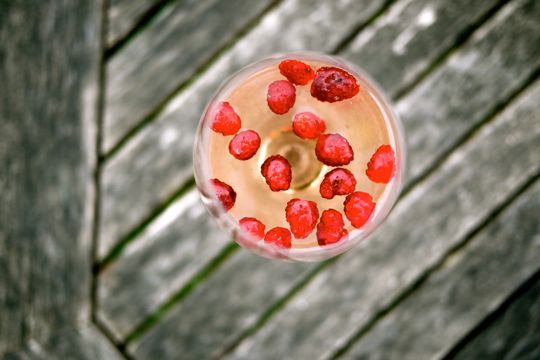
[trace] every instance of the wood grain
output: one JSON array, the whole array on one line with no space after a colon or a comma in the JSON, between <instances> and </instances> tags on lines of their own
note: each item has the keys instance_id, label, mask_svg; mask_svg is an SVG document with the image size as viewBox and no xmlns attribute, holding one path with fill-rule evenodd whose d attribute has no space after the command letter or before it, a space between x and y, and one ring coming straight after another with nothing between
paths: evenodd
<instances>
[{"instance_id":1,"label":"wood grain","mask_svg":"<svg viewBox=\"0 0 540 360\"><path fill-rule=\"evenodd\" d=\"M256 311L246 306L245 312L240 313L225 311L222 316L228 316L229 318L228 322L232 324L233 323L242 323L244 318L249 317L253 319L256 314L250 311ZM203 285L206 291L197 294L201 294L199 295L198 300L193 302L193 304L201 303L205 303L205 299L211 292L216 291L226 291L227 283L214 283L213 280L208 280L214 285L210 286ZM470 108L465 104L464 112L466 111L473 114L475 118L479 121L486 115L486 110L490 111L482 106L477 108L474 103ZM281 278L272 286L285 286L289 287L300 279L299 276L301 275L294 276ZM189 323L189 314L193 313L194 309L187 306L183 306L176 319L182 318L184 323ZM240 275L231 273L229 273L230 278L234 277L238 281L249 281L250 272L245 273ZM452 107L448 107L445 103L440 103L442 104L437 105L444 114L452 114L456 110ZM200 332L209 333L209 334L214 333L208 329L213 327L213 323L209 320L209 321L200 323L204 325L204 327L200 329ZM392 23L402 21L406 21L410 15L408 12L400 12L400 14L405 14L406 18L394 18L394 22L393 20ZM232 307L236 305L231 303L224 297L222 304L222 308L226 309L230 306ZM221 335L216 335L215 340L214 346L219 347L223 344ZM234 330L229 331L232 333L226 335L231 337L235 334L239 335L238 334L242 332L242 327L237 329L231 326ZM428 130L417 127L419 128L409 130L414 132L423 131L425 135L427 131L433 131L433 126ZM242 257L234 258L234 261L244 262L249 260ZM124 313L123 315L119 309L118 312L113 312L120 318L126 317ZM448 72L453 71L452 65L444 65ZM391 87L390 90L398 87L403 84L399 82L395 84L395 87ZM437 87L437 82L432 82L431 85L435 90ZM493 67L493 72L498 74L498 67ZM261 313L261 309L265 308L264 306L260 308L259 307L256 313ZM467 50L469 52L476 49L475 45L471 45L472 50ZM368 42L365 46L373 46L372 42ZM463 81L460 77L455 80L456 82ZM483 66L483 63L479 62L477 66L479 67ZM428 160L432 162L435 159L427 157ZM211 346L207 351L215 351ZM504 51L495 47L495 51ZM210 340L206 339L206 345L208 345ZM440 91L447 91L449 90L441 88ZM526 72L530 72L530 69L525 68ZM440 13L447 13L444 11L440 10ZM516 69L512 69L512 71L518 71L517 67ZM216 321L223 321L220 319L216 318ZM375 41L379 36L374 36ZM468 77L468 72L463 75ZM389 14L396 12L391 10ZM125 262L126 260L122 259L119 261ZM448 84L449 88L454 85ZM514 87L518 86L518 84L513 84ZM251 296L258 296L256 294L250 295ZM111 313L107 316L112 316L112 311ZM470 123L469 126L475 125ZM439 19L443 19L443 17L439 17ZM366 31L370 31L369 27ZM474 72L474 70L470 70L470 72ZM151 271L151 273L155 273L155 271ZM442 52L442 49L437 50ZM144 301L144 298L139 301ZM125 284L126 287L130 285ZM392 51L389 48L388 51ZM482 81L479 78L478 81ZM248 298L245 300L249 300L249 296ZM194 321L198 321L195 318ZM198 349L193 351L199 351ZM235 265L238 266L243 266L241 265ZM103 300L106 301L111 301L109 300ZM125 265L120 265L123 267ZM477 42L473 43L477 44ZM520 71L523 69L519 69ZM178 235L179 237L182 235ZM126 259L128 258L126 255Z\"/></svg>"},{"instance_id":2,"label":"wood grain","mask_svg":"<svg viewBox=\"0 0 540 360\"><path fill-rule=\"evenodd\" d=\"M107 152L125 134L147 116L176 88L194 74L196 70L229 41L233 40L236 34L267 7L271 0L252 1L232 0L228 1L212 0L182 0L165 9L149 24L147 28L124 47L107 62L106 108L104 122L103 152Z\"/></svg>"},{"instance_id":3,"label":"wood grain","mask_svg":"<svg viewBox=\"0 0 540 360\"><path fill-rule=\"evenodd\" d=\"M29 353L31 349L47 348L51 358L74 358L74 349L54 339L63 329L90 328L79 336L72 330L72 340L78 342L79 353L106 353L109 359L119 358L110 344L89 326L91 267L90 259L91 223L93 198L92 173L95 163L95 128L101 16L100 2L63 0L52 2L0 2L0 75L3 90L0 94L0 161L2 167L0 177L0 357ZM92 359L89 355L80 359Z\"/></svg>"},{"instance_id":4,"label":"wood grain","mask_svg":"<svg viewBox=\"0 0 540 360\"><path fill-rule=\"evenodd\" d=\"M138 21L140 21L148 11L158 4L163 3L165 0L109 0L107 16L108 16L107 33L107 45L110 47L131 31Z\"/></svg>"},{"instance_id":5,"label":"wood grain","mask_svg":"<svg viewBox=\"0 0 540 360\"><path fill-rule=\"evenodd\" d=\"M260 359L291 357L296 358L326 358L348 341L350 337L371 322L376 315L393 303L433 266L440 262L447 252L462 242L465 237L488 217L492 209L504 203L506 198L540 171L540 124L537 120L540 94L539 82L493 122L483 128L463 146L452 153L439 169L405 196L397 205L381 228L361 247L351 250L332 266L323 271L258 332L239 346L232 357L242 359L256 353Z\"/></svg>"},{"instance_id":6,"label":"wood grain","mask_svg":"<svg viewBox=\"0 0 540 360\"><path fill-rule=\"evenodd\" d=\"M471 341L459 352L450 359L513 359L534 360L540 358L540 316L540 281L537 280L532 287L511 304L501 315L482 332ZM538 247L539 241L538 235L536 238L536 247ZM539 212L538 207L531 209L537 213ZM531 212L525 215L531 217L535 212Z\"/></svg>"},{"instance_id":7,"label":"wood grain","mask_svg":"<svg viewBox=\"0 0 540 360\"><path fill-rule=\"evenodd\" d=\"M170 101L154 122L139 133L105 165L102 181L103 199L101 212L100 246L99 253L102 258L119 239L124 236L157 206L192 176L192 146L199 117L208 98L224 78L250 62L277 51L309 49L329 52L357 25L370 17L382 6L383 0L371 1L364 0L353 2L342 0L330 3L325 1L292 0L284 3L266 15L259 25L241 39L190 86ZM301 22L296 21L299 17L306 20ZM317 26L317 33L311 30ZM329 34L323 37L320 33Z\"/></svg>"},{"instance_id":8,"label":"wood grain","mask_svg":"<svg viewBox=\"0 0 540 360\"><path fill-rule=\"evenodd\" d=\"M179 289L230 242L228 235L218 228L204 208L197 192L193 190L172 205L148 227L133 246L128 247L114 263L100 274L99 298L100 302L98 317L109 328L119 341L123 340L130 331L141 321Z\"/></svg>"},{"instance_id":9,"label":"wood grain","mask_svg":"<svg viewBox=\"0 0 540 360\"><path fill-rule=\"evenodd\" d=\"M540 212L540 181L524 193L481 233L474 237L464 249L446 259L435 273L417 290L384 318L344 356L348 359L368 358L373 360L394 358L407 359L417 359L440 358L459 340L495 309L522 283L540 269L540 224L537 217ZM504 358L493 354L489 356L476 356L475 359L487 359ZM514 325L512 332L523 327ZM507 332L506 336L518 339L513 335ZM499 336L504 343L508 342L503 336ZM521 358L518 356L509 356L506 358ZM540 91L538 95L535 101L540 100ZM491 343L497 344L501 340Z\"/></svg>"}]
</instances>

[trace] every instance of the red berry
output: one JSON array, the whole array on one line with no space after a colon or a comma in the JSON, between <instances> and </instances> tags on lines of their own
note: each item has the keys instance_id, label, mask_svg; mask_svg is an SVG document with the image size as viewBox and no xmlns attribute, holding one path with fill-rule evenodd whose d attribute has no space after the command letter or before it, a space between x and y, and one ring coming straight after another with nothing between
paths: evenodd
<instances>
[{"instance_id":1,"label":"red berry","mask_svg":"<svg viewBox=\"0 0 540 360\"><path fill-rule=\"evenodd\" d=\"M221 102L219 106L211 126L212 130L216 132L220 133L224 135L233 135L238 132L241 126L241 120L239 116L228 102Z\"/></svg>"},{"instance_id":2,"label":"red berry","mask_svg":"<svg viewBox=\"0 0 540 360\"><path fill-rule=\"evenodd\" d=\"M279 65L280 73L284 76L291 82L296 85L305 85L315 77L315 71L308 65L300 61L294 60L283 60Z\"/></svg>"},{"instance_id":3,"label":"red berry","mask_svg":"<svg viewBox=\"0 0 540 360\"><path fill-rule=\"evenodd\" d=\"M388 183L394 175L395 171L395 157L393 149L390 145L381 145L372 156L367 166L366 174L371 181L378 183Z\"/></svg>"},{"instance_id":4,"label":"red berry","mask_svg":"<svg viewBox=\"0 0 540 360\"><path fill-rule=\"evenodd\" d=\"M307 237L315 228L319 215L316 203L312 201L297 199L293 199L288 202L285 210L286 214L286 219L295 238L302 239Z\"/></svg>"},{"instance_id":5,"label":"red berry","mask_svg":"<svg viewBox=\"0 0 540 360\"><path fill-rule=\"evenodd\" d=\"M288 112L291 107L293 107L296 99L296 92L295 88L292 83L286 80L279 80L271 83L268 88L267 97L267 102L269 107L274 113L279 114L284 114Z\"/></svg>"},{"instance_id":6,"label":"red berry","mask_svg":"<svg viewBox=\"0 0 540 360\"><path fill-rule=\"evenodd\" d=\"M337 168L327 173L321 183L320 188L320 193L322 197L328 199L332 199L336 195L347 195L351 193L355 190L356 185L356 181L354 176L349 170L341 168Z\"/></svg>"},{"instance_id":7,"label":"red berry","mask_svg":"<svg viewBox=\"0 0 540 360\"><path fill-rule=\"evenodd\" d=\"M246 233L256 240L262 240L265 234L265 225L260 221L255 218L249 217L243 217L239 222L240 228Z\"/></svg>"},{"instance_id":8,"label":"red berry","mask_svg":"<svg viewBox=\"0 0 540 360\"><path fill-rule=\"evenodd\" d=\"M291 248L291 234L289 230L285 228L281 227L276 227L269 230L266 234L264 238L265 243L280 248Z\"/></svg>"},{"instance_id":9,"label":"red berry","mask_svg":"<svg viewBox=\"0 0 540 360\"><path fill-rule=\"evenodd\" d=\"M317 72L311 86L311 95L321 101L330 103L351 98L359 92L359 86L355 77L342 69L334 67L321 67Z\"/></svg>"},{"instance_id":10,"label":"red berry","mask_svg":"<svg viewBox=\"0 0 540 360\"><path fill-rule=\"evenodd\" d=\"M235 135L231 140L229 144L229 152L237 159L241 160L245 160L249 159L255 155L259 148L261 140L257 132L250 130L245 130Z\"/></svg>"},{"instance_id":11,"label":"red berry","mask_svg":"<svg viewBox=\"0 0 540 360\"><path fill-rule=\"evenodd\" d=\"M287 160L287 159L280 155L273 155L265 160L261 167L261 173L272 191L280 191L289 189L292 177L292 173L291 166Z\"/></svg>"},{"instance_id":12,"label":"red berry","mask_svg":"<svg viewBox=\"0 0 540 360\"><path fill-rule=\"evenodd\" d=\"M317 158L324 164L330 166L340 166L349 164L354 158L354 154L352 148L347 140L342 136L338 134L324 134L319 136L315 149Z\"/></svg>"},{"instance_id":13,"label":"red berry","mask_svg":"<svg viewBox=\"0 0 540 360\"><path fill-rule=\"evenodd\" d=\"M214 188L215 193L218 199L226 211L228 211L234 206L236 198L236 193L233 188L229 185L217 179L211 179L210 181Z\"/></svg>"},{"instance_id":14,"label":"red berry","mask_svg":"<svg viewBox=\"0 0 540 360\"><path fill-rule=\"evenodd\" d=\"M344 227L344 222L342 216L338 211L333 209L325 210L322 213L319 224L317 226L317 239L320 246L332 244L337 242L341 240L346 240L348 236L348 231Z\"/></svg>"},{"instance_id":15,"label":"red berry","mask_svg":"<svg viewBox=\"0 0 540 360\"><path fill-rule=\"evenodd\" d=\"M375 204L370 194L363 192L354 192L346 197L344 204L344 210L346 216L354 227L359 228L365 225L370 218L375 208Z\"/></svg>"},{"instance_id":16,"label":"red berry","mask_svg":"<svg viewBox=\"0 0 540 360\"><path fill-rule=\"evenodd\" d=\"M323 120L314 114L310 112L301 112L296 114L293 119L293 130L295 134L299 137L303 139L315 139L326 130L326 126L324 120Z\"/></svg>"}]
</instances>

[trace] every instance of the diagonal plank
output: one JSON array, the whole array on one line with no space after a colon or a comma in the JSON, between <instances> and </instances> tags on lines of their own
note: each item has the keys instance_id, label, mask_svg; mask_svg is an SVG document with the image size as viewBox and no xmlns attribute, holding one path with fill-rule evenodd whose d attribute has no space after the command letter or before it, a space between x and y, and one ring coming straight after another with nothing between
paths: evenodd
<instances>
[{"instance_id":1,"label":"diagonal plank","mask_svg":"<svg viewBox=\"0 0 540 360\"><path fill-rule=\"evenodd\" d=\"M476 336L455 354L446 358L451 359L521 359L536 360L540 358L540 312L540 277L537 273L532 286L517 299L504 308L502 314L494 319L483 332ZM537 247L540 242L537 235L536 240ZM536 215L540 212L537 206ZM526 215L530 217L533 212Z\"/></svg>"},{"instance_id":2,"label":"diagonal plank","mask_svg":"<svg viewBox=\"0 0 540 360\"><path fill-rule=\"evenodd\" d=\"M242 322L245 317L253 317L253 311L259 313L269 305L270 299L263 304L260 304L258 310L254 310L250 308L246 307L244 312L240 313L236 312L235 313L223 312L230 315L229 323L234 331L230 331L225 335L232 337L237 336L242 330L241 326L237 327L231 325L233 324ZM131 318L130 316L126 316L122 311L122 306L114 305L117 310L113 312L105 310L104 318L110 318L117 319L126 317ZM290 287L294 284L299 281L299 275L280 279L280 281L276 283L276 286L286 286ZM130 263L126 262L129 257L122 256L114 266L125 269L124 272L134 271ZM107 272L103 276L102 285L105 289L104 291L110 292L107 288L109 284L117 275L112 275L109 279ZM410 16L416 16L409 12L403 12L403 17L399 17L393 22L407 21ZM137 283L124 283L124 286L121 291L133 293L131 290L127 290L128 286L137 287ZM223 283L222 285L216 284L216 288L224 292L229 291ZM117 303L117 297L112 297L108 298L104 297L105 302ZM221 307L228 308L227 297L224 297L224 300ZM154 296L154 292L150 291L138 296ZM238 261L251 261L247 255L245 258L241 257ZM215 336L215 341L219 344L221 340L221 336ZM459 14L458 12L441 11L442 13ZM239 278L243 280L250 273L246 273ZM394 84L396 88L403 84L399 82ZM204 303L204 294L199 300L200 302ZM396 11L390 11L391 16L395 16ZM150 271L152 273L156 272L149 269L150 268L145 268L146 272ZM162 246L158 243L149 245L148 246ZM208 327L213 324L209 321L205 323ZM229 273L231 277L237 278L237 275ZM371 46L373 45L370 41L366 46ZM178 237L182 237L181 232L178 232ZM179 276L175 273L169 276ZM428 53L432 56L435 56L434 53ZM401 9L405 9L408 7L401 7ZM443 51L445 49L438 49L439 51ZM146 301L144 298L139 301ZM192 310L185 310L189 313ZM408 61L412 64L412 59ZM311 267L307 265L302 265L306 267ZM205 332L207 330L201 330L201 332ZM432 25L435 27L438 25L434 24ZM207 291L210 291L206 285ZM119 289L114 291L118 293ZM115 322L114 320L110 320L108 321ZM443 17L439 17L439 19L443 19ZM369 28L365 30L369 32ZM375 41L378 37L374 37ZM117 321L124 321L121 319ZM184 307L186 309L190 308Z\"/></svg>"},{"instance_id":3,"label":"diagonal plank","mask_svg":"<svg viewBox=\"0 0 540 360\"><path fill-rule=\"evenodd\" d=\"M270 4L272 0L253 1L231 0L227 1L213 0L200 1L196 0L182 0L167 8L141 33L124 47L108 61L106 69L107 75L106 102L104 121L103 151L107 152L131 129L147 116L172 92L183 82L193 75L195 71L230 41L234 39L235 35Z\"/></svg>"},{"instance_id":4,"label":"diagonal plank","mask_svg":"<svg viewBox=\"0 0 540 360\"><path fill-rule=\"evenodd\" d=\"M100 275L100 285L98 291L100 303L98 314L98 318L113 334L118 340L122 340L133 327L169 298L176 291L188 282L198 271L221 251L230 241L226 235L216 229L215 225L202 205L197 191L193 190L172 205L146 229L137 241L123 252L120 258Z\"/></svg>"},{"instance_id":5,"label":"diagonal plank","mask_svg":"<svg viewBox=\"0 0 540 360\"><path fill-rule=\"evenodd\" d=\"M326 358L345 344L351 336L370 324L378 314L399 299L402 293L407 291L449 251L460 244L467 235L488 218L492 209L502 205L512 193L540 171L540 128L536 115L539 109L540 82L529 91L492 123L481 129L478 134L455 152L442 164L440 169L417 186L401 200L380 230L363 247L347 253L333 266L322 272L258 332L238 347L233 358L246 358L255 353L261 358Z\"/></svg>"},{"instance_id":6,"label":"diagonal plank","mask_svg":"<svg viewBox=\"0 0 540 360\"><path fill-rule=\"evenodd\" d=\"M109 0L107 15L108 16L107 31L107 46L109 47L115 44L122 38L126 36L147 13L167 1L168 0Z\"/></svg>"},{"instance_id":7,"label":"diagonal plank","mask_svg":"<svg viewBox=\"0 0 540 360\"><path fill-rule=\"evenodd\" d=\"M245 319L254 317L252 306L243 306L241 313L228 311L238 305L228 301L228 285L215 279L219 276L216 274L216 278L212 277L208 279L206 283L200 285L201 290L193 294L194 300L187 298L185 303L166 317L164 323L158 325L133 346L134 350L140 348L141 354L148 354L161 349L161 342L165 334L174 334L175 344L187 346L183 341L188 341L177 328L180 323L198 333L213 334L215 338L214 343L215 347L223 346L224 340L233 338L234 332L238 336L246 328ZM196 306L207 308L205 299L215 293L224 294L220 307L222 314L220 318L227 316L228 332L225 337L221 335L216 335L218 324L209 320L203 323L196 314ZM236 282L244 282L249 281L250 273L240 274L228 270L240 265L227 264L219 270L220 276L225 273ZM301 281L300 277L287 277L266 285L275 287L290 286ZM257 296L256 291L244 295L245 304L252 303L251 298ZM246 259L240 256L234 258L229 262L246 262L248 255L246 252ZM258 314L262 313L269 305L267 303L259 305ZM162 346L171 350L171 354L178 348L166 343ZM209 346L208 340L205 338L205 346ZM478 109L475 111L484 111L484 109ZM193 339L190 339L191 343L193 346ZM199 327L201 322L204 327ZM261 268L267 264L261 264Z\"/></svg>"},{"instance_id":8,"label":"diagonal plank","mask_svg":"<svg viewBox=\"0 0 540 360\"><path fill-rule=\"evenodd\" d=\"M326 1L291 0L286 2L265 16L262 22L220 58L188 88L172 100L154 122L139 133L105 165L102 180L102 204L99 254L102 258L117 241L143 220L151 210L160 204L183 183L192 176L192 146L198 119L206 102L221 80L244 65L267 54L288 49L310 49L329 52L356 26L372 16L383 4L382 0L372 1L364 0L351 3L345 0L330 3ZM312 31L314 27L318 28L317 32Z\"/></svg>"},{"instance_id":9,"label":"diagonal plank","mask_svg":"<svg viewBox=\"0 0 540 360\"><path fill-rule=\"evenodd\" d=\"M0 1L0 77L2 84L0 95L0 245L0 358L7 359L20 357L40 359L120 359L118 352L91 323L90 314L91 263L90 258L94 192L93 175L96 164L95 142L99 75L100 45L102 16L100 2L89 0L60 0L56 1Z\"/></svg>"},{"instance_id":10,"label":"diagonal plank","mask_svg":"<svg viewBox=\"0 0 540 360\"><path fill-rule=\"evenodd\" d=\"M464 249L446 258L435 273L397 307L380 321L345 354L345 358L350 359L367 358L372 359L418 359L439 358L448 351L451 346L496 308L522 283L540 269L540 224L537 219L540 212L540 180L536 184L520 195L516 202L504 210L502 214L471 240ZM530 99L537 102L540 98L540 90L535 99ZM484 356L479 358L501 358ZM515 126L526 126L522 123Z\"/></svg>"}]
</instances>

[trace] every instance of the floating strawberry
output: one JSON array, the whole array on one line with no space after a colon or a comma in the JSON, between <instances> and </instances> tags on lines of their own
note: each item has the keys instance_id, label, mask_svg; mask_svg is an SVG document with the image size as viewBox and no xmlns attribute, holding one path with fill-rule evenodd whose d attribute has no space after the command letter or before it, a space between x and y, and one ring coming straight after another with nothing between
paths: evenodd
<instances>
[{"instance_id":1,"label":"floating strawberry","mask_svg":"<svg viewBox=\"0 0 540 360\"><path fill-rule=\"evenodd\" d=\"M211 179L210 181L214 188L216 196L223 207L227 212L234 206L237 194L231 186L217 179Z\"/></svg>"},{"instance_id":2,"label":"floating strawberry","mask_svg":"<svg viewBox=\"0 0 540 360\"><path fill-rule=\"evenodd\" d=\"M321 101L330 103L347 99L354 97L359 91L359 86L355 77L344 70L336 67L322 67L317 70L316 76L311 85L311 95Z\"/></svg>"},{"instance_id":3,"label":"floating strawberry","mask_svg":"<svg viewBox=\"0 0 540 360\"><path fill-rule=\"evenodd\" d=\"M280 155L273 155L265 160L261 167L261 173L272 191L280 191L289 189L292 178L292 173L291 166L287 159Z\"/></svg>"},{"instance_id":4,"label":"floating strawberry","mask_svg":"<svg viewBox=\"0 0 540 360\"><path fill-rule=\"evenodd\" d=\"M260 137L256 131L250 130L245 130L235 135L231 140L229 144L229 152L237 159L241 160L245 160L249 159L255 155L258 150L260 146L261 141Z\"/></svg>"},{"instance_id":5,"label":"floating strawberry","mask_svg":"<svg viewBox=\"0 0 540 360\"><path fill-rule=\"evenodd\" d=\"M251 217L243 217L239 222L240 227L245 233L249 234L252 238L256 240L260 240L264 238L265 232L265 226L262 222L255 218Z\"/></svg>"},{"instance_id":6,"label":"floating strawberry","mask_svg":"<svg viewBox=\"0 0 540 360\"><path fill-rule=\"evenodd\" d=\"M294 115L293 122L293 132L299 137L303 139L315 139L326 130L326 126L324 121L316 115L311 112L301 112Z\"/></svg>"},{"instance_id":7,"label":"floating strawberry","mask_svg":"<svg viewBox=\"0 0 540 360\"><path fill-rule=\"evenodd\" d=\"M294 60L283 60L279 65L279 69L281 74L286 77L289 81L296 85L305 85L315 77L315 71L308 65L300 61Z\"/></svg>"},{"instance_id":8,"label":"floating strawberry","mask_svg":"<svg viewBox=\"0 0 540 360\"><path fill-rule=\"evenodd\" d=\"M344 227L344 222L341 213L333 209L323 210L318 226L317 224L317 236L318 244L321 246L332 244L337 242L341 240L346 240L348 237L348 231Z\"/></svg>"},{"instance_id":9,"label":"floating strawberry","mask_svg":"<svg viewBox=\"0 0 540 360\"><path fill-rule=\"evenodd\" d=\"M293 107L296 100L296 90L292 83L286 80L279 80L271 83L268 88L267 93L267 101L268 105L272 112L279 114L284 114L288 112L291 107Z\"/></svg>"},{"instance_id":10,"label":"floating strawberry","mask_svg":"<svg viewBox=\"0 0 540 360\"><path fill-rule=\"evenodd\" d=\"M344 209L346 217L347 217L352 225L357 228L360 228L364 226L370 218L375 208L375 204L370 194L363 192L354 192L346 197L344 204Z\"/></svg>"},{"instance_id":11,"label":"floating strawberry","mask_svg":"<svg viewBox=\"0 0 540 360\"><path fill-rule=\"evenodd\" d=\"M328 199L332 199L336 195L347 195L351 193L355 190L356 184L356 180L353 174L349 170L342 168L338 168L333 170L332 170L325 175L321 183L319 191L322 197Z\"/></svg>"},{"instance_id":12,"label":"floating strawberry","mask_svg":"<svg viewBox=\"0 0 540 360\"><path fill-rule=\"evenodd\" d=\"M312 201L297 199L293 199L288 202L285 210L286 212L286 219L290 226L291 231L295 237L299 239L305 238L315 229L319 215L316 203Z\"/></svg>"},{"instance_id":13,"label":"floating strawberry","mask_svg":"<svg viewBox=\"0 0 540 360\"><path fill-rule=\"evenodd\" d=\"M372 156L367 166L366 174L371 181L378 183L387 183L391 180L394 175L395 171L395 155L393 150L390 145L381 145Z\"/></svg>"},{"instance_id":14,"label":"floating strawberry","mask_svg":"<svg viewBox=\"0 0 540 360\"><path fill-rule=\"evenodd\" d=\"M275 247L282 248L291 248L291 234L289 230L285 228L281 227L276 227L269 230L266 234L264 238L264 242Z\"/></svg>"},{"instance_id":15,"label":"floating strawberry","mask_svg":"<svg viewBox=\"0 0 540 360\"><path fill-rule=\"evenodd\" d=\"M342 136L338 134L323 134L318 138L315 150L317 158L324 164L330 166L341 166L349 164L354 158L354 154L352 148L347 140Z\"/></svg>"},{"instance_id":16,"label":"floating strawberry","mask_svg":"<svg viewBox=\"0 0 540 360\"><path fill-rule=\"evenodd\" d=\"M239 116L228 102L221 102L218 106L218 108L213 121L211 125L211 129L216 132L220 133L224 135L233 135L237 133L241 127L241 120Z\"/></svg>"}]
</instances>

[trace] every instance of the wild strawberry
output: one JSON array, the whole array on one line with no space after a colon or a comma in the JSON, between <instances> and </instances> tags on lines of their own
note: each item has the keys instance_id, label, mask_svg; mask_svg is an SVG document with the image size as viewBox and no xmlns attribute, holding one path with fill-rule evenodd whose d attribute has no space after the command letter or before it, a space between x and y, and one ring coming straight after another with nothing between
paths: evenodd
<instances>
[{"instance_id":1,"label":"wild strawberry","mask_svg":"<svg viewBox=\"0 0 540 360\"><path fill-rule=\"evenodd\" d=\"M286 219L290 226L291 231L296 238L300 239L305 238L312 232L316 225L319 215L316 202L298 199L293 199L288 202L285 210L286 214Z\"/></svg>"},{"instance_id":2,"label":"wild strawberry","mask_svg":"<svg viewBox=\"0 0 540 360\"><path fill-rule=\"evenodd\" d=\"M291 107L293 107L296 99L296 92L295 88L292 83L286 80L279 80L271 83L268 88L267 95L267 101L268 105L272 112L279 114L284 114L288 112Z\"/></svg>"},{"instance_id":3,"label":"wild strawberry","mask_svg":"<svg viewBox=\"0 0 540 360\"><path fill-rule=\"evenodd\" d=\"M344 222L342 216L338 211L333 209L323 211L318 225L317 226L317 236L318 244L321 246L332 244L337 242L341 240L346 240L348 237L348 231L344 227Z\"/></svg>"},{"instance_id":4,"label":"wild strawberry","mask_svg":"<svg viewBox=\"0 0 540 360\"><path fill-rule=\"evenodd\" d=\"M354 158L354 154L352 148L347 140L342 136L338 134L324 134L319 136L317 141L315 150L317 158L324 164L330 166L340 166L349 164Z\"/></svg>"},{"instance_id":5,"label":"wild strawberry","mask_svg":"<svg viewBox=\"0 0 540 360\"><path fill-rule=\"evenodd\" d=\"M356 181L354 176L349 170L342 168L339 168L332 170L325 175L321 183L320 188L320 193L322 197L328 199L332 199L336 195L347 195L351 193L355 190L356 185Z\"/></svg>"},{"instance_id":6,"label":"wild strawberry","mask_svg":"<svg viewBox=\"0 0 540 360\"><path fill-rule=\"evenodd\" d=\"M240 227L245 233L250 235L254 240L260 240L264 238L265 232L265 225L260 221L255 218L249 217L243 217L239 222Z\"/></svg>"},{"instance_id":7,"label":"wild strawberry","mask_svg":"<svg viewBox=\"0 0 540 360\"><path fill-rule=\"evenodd\" d=\"M291 248L291 234L289 230L285 228L281 227L276 227L269 230L266 234L264 238L264 242L275 247L282 248Z\"/></svg>"},{"instance_id":8,"label":"wild strawberry","mask_svg":"<svg viewBox=\"0 0 540 360\"><path fill-rule=\"evenodd\" d=\"M370 218L375 208L375 204L370 194L363 192L354 192L346 197L344 204L344 209L346 217L347 217L352 225L357 228L360 228L365 225Z\"/></svg>"},{"instance_id":9,"label":"wild strawberry","mask_svg":"<svg viewBox=\"0 0 540 360\"><path fill-rule=\"evenodd\" d=\"M287 160L287 159L280 155L274 155L267 158L264 162L261 167L261 173L272 191L280 191L289 189L292 177L292 173L291 166Z\"/></svg>"},{"instance_id":10,"label":"wild strawberry","mask_svg":"<svg viewBox=\"0 0 540 360\"><path fill-rule=\"evenodd\" d=\"M390 145L381 145L372 156L367 166L366 174L371 181L378 183L388 183L394 175L395 171L395 157L393 149Z\"/></svg>"},{"instance_id":11,"label":"wild strawberry","mask_svg":"<svg viewBox=\"0 0 540 360\"><path fill-rule=\"evenodd\" d=\"M228 102L221 102L218 106L218 108L212 123L211 127L213 131L220 133L224 135L232 135L236 134L241 127L241 120L239 116Z\"/></svg>"},{"instance_id":12,"label":"wild strawberry","mask_svg":"<svg viewBox=\"0 0 540 360\"><path fill-rule=\"evenodd\" d=\"M233 188L229 185L217 179L211 179L210 181L213 185L216 196L225 210L228 211L234 206L236 198L236 193Z\"/></svg>"},{"instance_id":13,"label":"wild strawberry","mask_svg":"<svg viewBox=\"0 0 540 360\"><path fill-rule=\"evenodd\" d=\"M351 98L359 92L359 86L355 77L349 73L342 69L334 67L322 67L317 70L315 78L312 83L311 88L311 95L321 101L330 103Z\"/></svg>"},{"instance_id":14,"label":"wild strawberry","mask_svg":"<svg viewBox=\"0 0 540 360\"><path fill-rule=\"evenodd\" d=\"M250 130L245 130L235 135L231 140L229 144L229 152L237 159L241 160L245 160L249 159L255 155L259 148L261 140L257 132Z\"/></svg>"},{"instance_id":15,"label":"wild strawberry","mask_svg":"<svg viewBox=\"0 0 540 360\"><path fill-rule=\"evenodd\" d=\"M296 85L305 85L315 77L315 71L308 65L300 61L294 60L283 60L279 65L279 69L281 74L286 77L289 81Z\"/></svg>"},{"instance_id":16,"label":"wild strawberry","mask_svg":"<svg viewBox=\"0 0 540 360\"><path fill-rule=\"evenodd\" d=\"M299 137L303 139L315 139L326 130L326 126L324 120L323 120L311 112L301 112L294 115L293 122L293 132Z\"/></svg>"}]
</instances>

